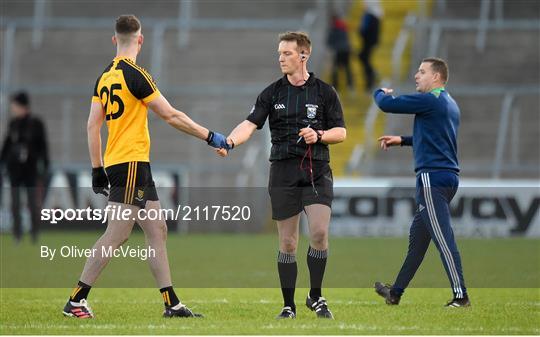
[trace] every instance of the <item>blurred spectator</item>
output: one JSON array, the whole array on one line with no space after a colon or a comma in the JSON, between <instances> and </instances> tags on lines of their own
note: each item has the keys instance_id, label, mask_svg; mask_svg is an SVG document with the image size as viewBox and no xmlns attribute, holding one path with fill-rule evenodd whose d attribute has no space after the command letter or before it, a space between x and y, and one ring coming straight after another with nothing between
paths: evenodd
<instances>
[{"instance_id":1,"label":"blurred spectator","mask_svg":"<svg viewBox=\"0 0 540 337\"><path fill-rule=\"evenodd\" d=\"M350 46L347 26L345 20L337 15L333 15L331 24L327 39L327 45L333 50L334 54L332 74L332 85L338 90L338 74L339 68L344 68L345 72L346 72L347 84L349 91L353 92L354 90L353 78L350 66L350 60L349 58L351 49Z\"/></svg>"},{"instance_id":2,"label":"blurred spectator","mask_svg":"<svg viewBox=\"0 0 540 337\"><path fill-rule=\"evenodd\" d=\"M37 242L39 221L40 194L43 178L45 178L48 170L49 162L45 129L41 120L31 114L29 97L27 93L22 91L11 96L10 107L12 115L0 156L0 166L7 168L11 189L13 224L13 231L16 242L20 241L22 237L21 216L21 190L25 186L27 195L27 202L31 217L31 232L33 243Z\"/></svg>"},{"instance_id":3,"label":"blurred spectator","mask_svg":"<svg viewBox=\"0 0 540 337\"><path fill-rule=\"evenodd\" d=\"M366 85L366 90L371 91L375 85L376 77L376 73L370 61L371 55L379 41L380 29L383 12L382 8L378 0L365 0L365 11L360 23L359 29L359 33L362 39L363 44L362 49L359 54L360 61L363 65L364 69Z\"/></svg>"}]
</instances>

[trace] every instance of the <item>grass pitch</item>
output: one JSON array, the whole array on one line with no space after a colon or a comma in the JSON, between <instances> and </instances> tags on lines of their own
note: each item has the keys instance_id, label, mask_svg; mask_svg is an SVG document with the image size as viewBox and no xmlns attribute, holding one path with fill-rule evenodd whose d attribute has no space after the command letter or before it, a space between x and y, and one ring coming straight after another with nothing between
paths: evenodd
<instances>
[{"instance_id":1,"label":"grass pitch","mask_svg":"<svg viewBox=\"0 0 540 337\"><path fill-rule=\"evenodd\" d=\"M8 235L0 236L1 261L0 278L0 334L128 334L209 335L218 334L249 335L300 334L305 335L378 334L491 334L519 334L540 335L539 240L521 239L500 239L494 240L458 239L472 303L472 308L451 309L442 307L451 296L438 253L432 245L424 262L399 306L389 307L370 289L374 280L392 281L403 260L407 245L407 239L383 238L331 238L331 250L325 283L328 287L323 291L336 318L331 321L318 319L303 304L308 289L297 289L297 320L279 321L275 319L282 305L275 264L277 240L275 235L194 235L182 236L170 234L168 244L173 280L181 300L194 310L205 315L204 319L165 319L161 317L162 299L154 285L145 261L115 259L111 262L90 294L89 301L96 315L95 320L79 320L62 317L61 310L82 269L84 258L67 258L48 261L39 257L39 247L24 243L16 247ZM56 247L63 245L91 246L100 233L71 233L49 232L43 236L41 244ZM308 279L305 257L308 242L303 238L298 252L299 287L307 287ZM144 243L141 233L134 233L128 244L135 245Z\"/></svg>"},{"instance_id":2,"label":"grass pitch","mask_svg":"<svg viewBox=\"0 0 540 337\"><path fill-rule=\"evenodd\" d=\"M282 305L279 289L190 289L180 290L181 299L194 310L205 315L203 319L161 319L162 303L156 289L94 289L89 299L97 318L91 320L80 320L62 317L61 310L69 293L69 289L48 289L2 289L1 334L53 334L58 335L101 334L126 334L209 335L216 334L249 335L300 334L304 335L379 334L425 334L460 335L467 334L512 335L516 334L539 335L540 305L538 289L470 289L473 307L454 309L442 307L448 297L448 289L410 289L399 306L388 307L371 289L327 289L325 293L336 319L332 321L317 319L314 314L301 304L308 289L300 289L297 293L297 319L284 321L275 319Z\"/></svg>"}]
</instances>

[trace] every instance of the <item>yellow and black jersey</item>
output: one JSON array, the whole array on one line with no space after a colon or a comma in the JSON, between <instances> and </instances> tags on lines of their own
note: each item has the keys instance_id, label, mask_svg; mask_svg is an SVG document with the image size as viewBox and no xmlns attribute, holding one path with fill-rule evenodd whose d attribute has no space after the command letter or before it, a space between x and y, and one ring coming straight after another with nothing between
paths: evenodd
<instances>
[{"instance_id":1,"label":"yellow and black jersey","mask_svg":"<svg viewBox=\"0 0 540 337\"><path fill-rule=\"evenodd\" d=\"M127 162L149 162L150 141L147 117L147 103L159 97L160 93L154 81L145 69L137 65L128 57L117 57L112 62L97 79L92 100L102 104L108 129L108 139L104 159L105 167Z\"/></svg>"}]
</instances>

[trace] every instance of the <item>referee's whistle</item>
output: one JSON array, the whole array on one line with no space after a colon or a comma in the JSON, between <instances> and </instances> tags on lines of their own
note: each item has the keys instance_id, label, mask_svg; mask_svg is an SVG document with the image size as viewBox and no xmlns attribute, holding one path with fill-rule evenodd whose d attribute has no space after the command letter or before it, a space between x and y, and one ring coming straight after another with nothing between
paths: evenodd
<instances>
[{"instance_id":1,"label":"referee's whistle","mask_svg":"<svg viewBox=\"0 0 540 337\"><path fill-rule=\"evenodd\" d=\"M304 137L300 136L297 141L296 143L298 144L303 138ZM310 124L308 124L307 128L310 128Z\"/></svg>"}]
</instances>

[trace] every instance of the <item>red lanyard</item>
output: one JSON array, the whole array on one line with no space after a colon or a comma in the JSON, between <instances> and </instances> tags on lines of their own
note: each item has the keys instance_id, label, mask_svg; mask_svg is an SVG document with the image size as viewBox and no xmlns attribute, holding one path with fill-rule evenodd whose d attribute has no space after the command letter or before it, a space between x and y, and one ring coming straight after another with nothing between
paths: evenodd
<instances>
[{"instance_id":1,"label":"red lanyard","mask_svg":"<svg viewBox=\"0 0 540 337\"><path fill-rule=\"evenodd\" d=\"M309 170L310 179L313 190L316 196L318 196L318 193L315 187L314 182L313 171L312 156L311 145L312 144L308 145L300 164L300 169L308 171ZM309 162L308 166L304 168L303 165L304 161L308 156Z\"/></svg>"}]
</instances>

